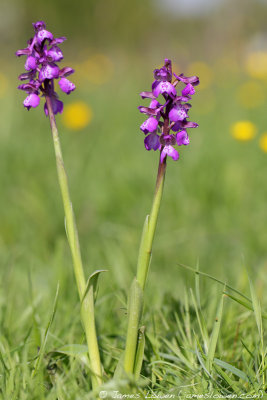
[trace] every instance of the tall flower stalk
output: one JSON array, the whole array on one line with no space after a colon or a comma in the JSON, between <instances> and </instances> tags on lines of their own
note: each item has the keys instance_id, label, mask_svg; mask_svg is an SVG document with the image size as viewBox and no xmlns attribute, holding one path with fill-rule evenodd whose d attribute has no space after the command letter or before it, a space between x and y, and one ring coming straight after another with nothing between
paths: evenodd
<instances>
[{"instance_id":1,"label":"tall flower stalk","mask_svg":"<svg viewBox=\"0 0 267 400\"><path fill-rule=\"evenodd\" d=\"M190 142L186 128L194 128L199 125L194 122L188 121L188 110L192 107L188 102L195 91L195 86L199 84L199 80L197 76L185 77L182 73L178 76L172 72L172 65L170 59L166 59L163 68L154 70L154 81L152 85L152 91L140 93L141 97L150 99L149 107L140 106L138 110L148 116L140 128L146 136L144 142L146 150L159 150L160 154L159 164L154 197L150 214L146 218L141 239L137 264L137 273L131 286L128 304L128 323L125 352L124 357L124 370L129 374L133 374L136 379L138 379L141 369L144 351L144 327L140 327L142 317L144 292L151 258L153 241L162 197L167 163L167 156L171 157L175 161L179 159L179 154L174 146L188 145ZM176 86L180 83L186 84L179 96L177 93ZM161 94L163 99L163 104L159 103L158 98Z\"/></svg>"},{"instance_id":2,"label":"tall flower stalk","mask_svg":"<svg viewBox=\"0 0 267 400\"><path fill-rule=\"evenodd\" d=\"M66 230L72 258L74 273L81 305L81 319L84 327L88 348L89 357L92 376L92 384L93 388L97 388L102 382L102 368L100 358L95 324L94 305L94 286L89 279L86 283L81 255L77 229L69 191L68 180L64 165L59 136L56 124L55 114L63 112L63 102L59 100L54 88L54 80L59 79L59 85L62 91L68 94L75 89L75 85L70 81L66 77L75 71L67 66L61 69L55 63L63 59L63 55L57 44L62 43L66 38L54 38L53 34L46 30L46 24L42 21L33 24L35 32L34 37L29 40L27 48L16 51L16 56L27 55L25 66L26 72L19 76L19 80L26 80L30 81L17 87L28 94L23 104L28 109L37 107L40 102L40 95L45 98L44 110L45 114L49 117L56 159L58 178L64 209Z\"/></svg>"}]
</instances>

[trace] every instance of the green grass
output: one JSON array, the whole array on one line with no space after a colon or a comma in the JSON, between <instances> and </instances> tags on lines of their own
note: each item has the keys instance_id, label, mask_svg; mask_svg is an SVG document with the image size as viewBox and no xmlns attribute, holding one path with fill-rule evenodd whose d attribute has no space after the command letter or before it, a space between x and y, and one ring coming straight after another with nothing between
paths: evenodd
<instances>
[{"instance_id":1,"label":"green grass","mask_svg":"<svg viewBox=\"0 0 267 400\"><path fill-rule=\"evenodd\" d=\"M241 76L224 87L218 85L199 93L192 101L191 119L199 122L200 128L190 131L191 145L181 150L181 159L176 163L169 161L163 200L154 245L153 257L145 297L145 359L137 389L133 381L111 379L124 346L126 327L126 304L129 287L134 275L140 237L144 219L151 205L157 166L157 154L146 152L143 147L143 134L138 130L143 118L136 108L141 102L137 92L149 89L150 73L134 73L120 85L120 76L125 75L130 64L118 68L112 81L100 88L83 86L65 100L83 99L93 107L94 119L86 130L75 133L63 127L60 118L58 124L81 243L81 248L87 276L97 269L109 269L99 280L100 285L96 306L97 323L101 353L105 371L105 391L119 390L123 393L151 390L158 394L173 394L178 398L190 394L210 393L227 395L243 393L260 394L266 388L266 290L266 242L267 156L261 152L256 139L248 143L234 142L229 133L229 125L237 119L250 119L257 124L260 133L266 130L266 104L252 111L243 110L235 100L235 88L247 77ZM96 395L91 392L90 372L84 346L85 342L79 316L79 304L64 227L63 214L58 186L49 124L41 108L27 112L21 107L22 93L11 92L6 100L1 99L2 127L0 138L0 255L1 269L0 308L1 333L0 342L0 396L4 399L95 399ZM201 114L202 100L209 92L213 92L215 101L213 113ZM181 263L215 277L219 282L181 267ZM56 307L55 299L58 283L59 290Z\"/></svg>"}]
</instances>

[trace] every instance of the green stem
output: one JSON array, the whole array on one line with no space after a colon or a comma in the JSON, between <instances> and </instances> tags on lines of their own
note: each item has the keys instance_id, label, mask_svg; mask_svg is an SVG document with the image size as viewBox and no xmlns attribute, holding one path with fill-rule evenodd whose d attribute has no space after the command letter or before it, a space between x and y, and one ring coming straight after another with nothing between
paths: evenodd
<instances>
[{"instance_id":1,"label":"green stem","mask_svg":"<svg viewBox=\"0 0 267 400\"><path fill-rule=\"evenodd\" d=\"M128 307L128 323L124 361L124 368L127 373L134 374L137 380L141 367L142 360L136 359L137 355L137 349L138 331L141 320L143 308L143 294L147 278L152 251L153 242L159 211L163 191L166 168L166 158L163 163L159 163L155 192L150 215L146 219L144 225L139 251L137 266L137 276L134 280L130 291ZM139 371L135 370L137 365Z\"/></svg>"},{"instance_id":2,"label":"green stem","mask_svg":"<svg viewBox=\"0 0 267 400\"><path fill-rule=\"evenodd\" d=\"M94 389L98 387L102 382L102 368L100 358L95 324L94 307L94 298L93 291L83 300L84 293L86 288L86 284L81 256L77 229L70 196L68 184L68 180L64 165L60 142L54 114L53 111L50 97L46 95L46 100L51 127L55 153L58 177L62 198L64 208L66 229L73 263L74 273L76 280L79 296L81 303L81 317L86 336L91 369L92 373L92 384Z\"/></svg>"},{"instance_id":3,"label":"green stem","mask_svg":"<svg viewBox=\"0 0 267 400\"><path fill-rule=\"evenodd\" d=\"M140 245L139 252L137 267L137 280L144 291L152 252L153 239L154 238L159 212L163 191L165 177L166 167L166 157L162 163L159 162L159 164L155 192L151 210L148 220L148 225L147 234L145 234L144 229Z\"/></svg>"}]
</instances>

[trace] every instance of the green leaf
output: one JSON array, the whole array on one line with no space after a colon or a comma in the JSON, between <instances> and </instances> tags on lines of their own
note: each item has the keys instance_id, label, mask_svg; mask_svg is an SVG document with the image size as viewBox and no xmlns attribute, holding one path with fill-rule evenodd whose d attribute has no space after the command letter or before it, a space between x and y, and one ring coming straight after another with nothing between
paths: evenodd
<instances>
[{"instance_id":1,"label":"green leaf","mask_svg":"<svg viewBox=\"0 0 267 400\"><path fill-rule=\"evenodd\" d=\"M81 303L82 304L88 293L91 287L93 287L94 300L96 300L98 289L98 280L100 273L109 271L107 270L96 270L90 275L87 281L85 290L82 298Z\"/></svg>"},{"instance_id":2,"label":"green leaf","mask_svg":"<svg viewBox=\"0 0 267 400\"><path fill-rule=\"evenodd\" d=\"M247 375L242 371L230 364L226 362L216 358L214 358L214 363L220 367L226 370L227 370L233 374L237 376L243 380L247 382L249 381Z\"/></svg>"},{"instance_id":3,"label":"green leaf","mask_svg":"<svg viewBox=\"0 0 267 400\"><path fill-rule=\"evenodd\" d=\"M202 276L207 277L212 280L222 285L238 294L250 302L252 301L246 296L240 292L236 289L214 277L206 273L202 272L198 269L195 269L189 266L179 263L178 262L178 266L182 267Z\"/></svg>"},{"instance_id":4,"label":"green leaf","mask_svg":"<svg viewBox=\"0 0 267 400\"><path fill-rule=\"evenodd\" d=\"M190 293L192 298L193 304L196 314L202 338L202 342L203 340L205 350L207 350L208 344L208 334L206 324L202 314L201 309L198 309L198 306L195 298L192 289L190 289Z\"/></svg>"},{"instance_id":5,"label":"green leaf","mask_svg":"<svg viewBox=\"0 0 267 400\"><path fill-rule=\"evenodd\" d=\"M190 362L183 354L181 350L177 344L174 344L172 343L168 340L164 338L162 338L163 341L170 350L176 355L179 360L179 363L181 363L181 362L187 366L189 370L190 369L194 369L194 367Z\"/></svg>"},{"instance_id":6,"label":"green leaf","mask_svg":"<svg viewBox=\"0 0 267 400\"><path fill-rule=\"evenodd\" d=\"M50 352L50 353L55 354L61 354L65 355L69 357L73 357L81 363L87 366L88 370L90 370L93 375L89 361L88 356L88 349L87 345L79 344L69 344L60 347Z\"/></svg>"},{"instance_id":7,"label":"green leaf","mask_svg":"<svg viewBox=\"0 0 267 400\"><path fill-rule=\"evenodd\" d=\"M214 364L215 368L219 374L224 380L227 384L228 384L229 388L233 389L235 392L236 393L240 393L240 388L237 386L236 381L232 380L226 373L223 369L218 366L217 363L215 366L215 358L214 360Z\"/></svg>"},{"instance_id":8,"label":"green leaf","mask_svg":"<svg viewBox=\"0 0 267 400\"><path fill-rule=\"evenodd\" d=\"M199 362L201 366L208 376L213 380L213 377L212 376L206 367L203 359L201 354L198 350L198 346L200 346L200 345L196 339L196 341L195 352L197 356Z\"/></svg>"},{"instance_id":9,"label":"green leaf","mask_svg":"<svg viewBox=\"0 0 267 400\"><path fill-rule=\"evenodd\" d=\"M124 364L125 352L124 350L121 354L115 370L114 375L114 379L120 379L126 376L124 369Z\"/></svg>"},{"instance_id":10,"label":"green leaf","mask_svg":"<svg viewBox=\"0 0 267 400\"><path fill-rule=\"evenodd\" d=\"M82 355L88 353L88 349L87 345L77 344L68 344L54 350L53 353L59 353L64 354L69 356L73 356L73 357Z\"/></svg>"},{"instance_id":11,"label":"green leaf","mask_svg":"<svg viewBox=\"0 0 267 400\"><path fill-rule=\"evenodd\" d=\"M260 337L262 337L262 320L261 309L259 301L256 295L256 293L254 287L250 278L248 278L249 280L250 290L252 302L253 309L257 326Z\"/></svg>"},{"instance_id":12,"label":"green leaf","mask_svg":"<svg viewBox=\"0 0 267 400\"><path fill-rule=\"evenodd\" d=\"M216 312L216 316L215 320L209 343L207 358L207 367L210 372L211 370L217 344L218 340L221 322L222 318L223 306L223 301L224 295L222 295Z\"/></svg>"},{"instance_id":13,"label":"green leaf","mask_svg":"<svg viewBox=\"0 0 267 400\"><path fill-rule=\"evenodd\" d=\"M43 360L49 331L55 316L57 305L59 289L59 283L57 286L56 293L53 306L52 312L50 318L46 327L44 338L41 344L41 345L38 356L36 360L34 369L32 372L32 377L34 377L39 370L41 361Z\"/></svg>"},{"instance_id":14,"label":"green leaf","mask_svg":"<svg viewBox=\"0 0 267 400\"><path fill-rule=\"evenodd\" d=\"M145 326L143 326L139 328L138 339L136 355L134 369L134 376L136 380L138 380L140 375L143 361L144 356L145 342Z\"/></svg>"},{"instance_id":15,"label":"green leaf","mask_svg":"<svg viewBox=\"0 0 267 400\"><path fill-rule=\"evenodd\" d=\"M124 368L127 373L133 373L137 347L138 333L139 326L141 318L143 307L143 291L138 281L134 278L133 282L130 289L129 299L128 306L128 324L125 349Z\"/></svg>"},{"instance_id":16,"label":"green leaf","mask_svg":"<svg viewBox=\"0 0 267 400\"><path fill-rule=\"evenodd\" d=\"M227 292L224 292L224 294L230 298L235 301L249 310L253 311L253 309L252 305L248 303L243 301L232 295Z\"/></svg>"}]
</instances>

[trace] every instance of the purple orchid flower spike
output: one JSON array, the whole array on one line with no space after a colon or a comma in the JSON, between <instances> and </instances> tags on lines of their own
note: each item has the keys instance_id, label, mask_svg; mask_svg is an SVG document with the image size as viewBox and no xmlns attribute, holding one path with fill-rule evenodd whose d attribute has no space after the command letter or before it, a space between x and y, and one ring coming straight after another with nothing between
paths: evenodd
<instances>
[{"instance_id":1,"label":"purple orchid flower spike","mask_svg":"<svg viewBox=\"0 0 267 400\"><path fill-rule=\"evenodd\" d=\"M171 157L175 161L179 159L179 153L175 147L176 146L188 145L190 141L187 132L187 128L194 127L198 127L196 123L188 121L188 113L191 107L188 102L195 93L195 87L199 82L198 77L185 77L182 73L178 76L173 73L171 60L165 59L163 67L154 70L154 79L151 92L144 91L139 94L144 99L149 99L150 103L146 106L138 106L139 111L147 116L145 121L140 126L141 131L146 135L144 141L145 148L149 151L152 150L160 152L159 163L154 196L152 205L151 212L146 218L144 225L140 246L137 265L137 272L130 289L130 293L128 303L128 324L123 363L124 371L127 374L133 375L136 380L139 378L140 370L136 373L136 358L142 365L142 355L139 354L139 334L144 335L141 326L141 321L143 309L143 297L146 284L151 257L153 241L162 197L167 164L167 157ZM180 83L184 85L178 94L177 85Z\"/></svg>"},{"instance_id":2,"label":"purple orchid flower spike","mask_svg":"<svg viewBox=\"0 0 267 400\"><path fill-rule=\"evenodd\" d=\"M25 69L26 71L19 76L19 80L23 81L17 88L28 94L23 103L25 108L28 110L39 106L41 97L45 97L44 112L49 119L54 147L58 179L63 205L65 217L65 228L70 248L73 264L73 269L77 286L80 302L81 319L85 334L90 362L92 388L95 390L102 384L102 378L103 370L101 362L95 320L94 304L95 300L93 294L88 295L87 284L83 267L77 227L73 208L71 200L67 174L65 169L59 134L57 127L55 115L63 112L63 103L59 98L55 88L55 81L58 80L59 86L64 93L69 94L75 90L75 85L67 78L75 71L69 67L60 68L57 63L63 59L63 53L58 46L67 38L63 37L55 38L53 34L46 29L46 24L42 21L32 24L35 32L33 37L27 42L27 47L16 52L17 56L26 56ZM103 271L98 270L92 275L97 275Z\"/></svg>"},{"instance_id":3,"label":"purple orchid flower spike","mask_svg":"<svg viewBox=\"0 0 267 400\"><path fill-rule=\"evenodd\" d=\"M18 50L15 55L19 56L26 55L27 57L24 68L27 72L20 75L19 80L29 80L29 82L18 86L18 89L25 91L28 95L23 103L25 108L29 109L37 107L40 103L40 96L49 97L51 100L52 107L54 114L62 113L63 109L63 102L58 99L58 96L54 89L54 80L59 79L58 85L64 93L69 94L75 90L75 84L66 78L75 71L69 67L59 68L57 63L63 59L63 54L61 50L57 45L67 39L64 37L54 38L53 34L46 29L46 24L42 21L38 21L32 25L36 34L28 42L28 46L24 49ZM48 115L47 101L45 102L44 109L45 114Z\"/></svg>"},{"instance_id":4,"label":"purple orchid flower spike","mask_svg":"<svg viewBox=\"0 0 267 400\"><path fill-rule=\"evenodd\" d=\"M171 60L165 58L164 67L154 70L154 80L151 92L141 92L140 95L143 99L147 98L150 99L149 107L141 106L138 107L140 112L145 114L149 117L142 124L140 128L146 136L144 143L147 150L160 150L160 163L164 162L167 156L171 157L175 161L179 159L179 154L174 146L188 145L190 142L189 137L187 132L187 128L194 128L199 127L197 123L188 120L188 112L191 106L188 102L195 93L195 88L199 83L199 79L197 76L185 77L184 74L177 75L172 72L172 65ZM185 85L178 95L176 86L180 83ZM158 99L161 94L163 98L163 103L161 105Z\"/></svg>"}]
</instances>

